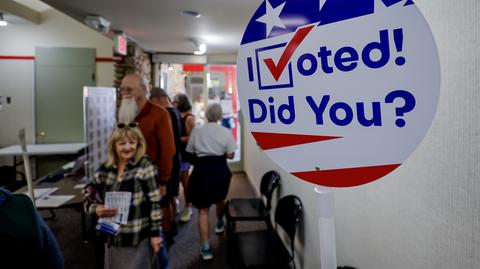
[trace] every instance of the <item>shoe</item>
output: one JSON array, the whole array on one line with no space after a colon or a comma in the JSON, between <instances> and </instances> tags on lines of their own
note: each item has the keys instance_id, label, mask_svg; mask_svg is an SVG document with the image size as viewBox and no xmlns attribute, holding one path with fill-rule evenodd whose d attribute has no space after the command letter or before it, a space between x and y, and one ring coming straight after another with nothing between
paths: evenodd
<instances>
[{"instance_id":1,"label":"shoe","mask_svg":"<svg viewBox=\"0 0 480 269\"><path fill-rule=\"evenodd\" d=\"M208 248L202 247L201 252L202 259L206 261L206 260L210 260L213 259L213 255L211 247Z\"/></svg>"},{"instance_id":2,"label":"shoe","mask_svg":"<svg viewBox=\"0 0 480 269\"><path fill-rule=\"evenodd\" d=\"M191 208L187 208L189 209L184 209L184 210L181 215L180 217L180 221L185 222L186 222L190 221L192 213Z\"/></svg>"},{"instance_id":3,"label":"shoe","mask_svg":"<svg viewBox=\"0 0 480 269\"><path fill-rule=\"evenodd\" d=\"M218 220L217 221L215 228L215 232L216 234L220 234L224 232L224 230L225 222L223 218L222 218Z\"/></svg>"}]
</instances>

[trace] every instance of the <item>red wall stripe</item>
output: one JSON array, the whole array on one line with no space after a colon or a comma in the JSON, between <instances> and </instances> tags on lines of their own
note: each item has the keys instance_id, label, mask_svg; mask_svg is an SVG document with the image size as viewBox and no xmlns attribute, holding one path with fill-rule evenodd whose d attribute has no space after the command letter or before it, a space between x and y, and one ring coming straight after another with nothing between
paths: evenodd
<instances>
[{"instance_id":1,"label":"red wall stripe","mask_svg":"<svg viewBox=\"0 0 480 269\"><path fill-rule=\"evenodd\" d=\"M0 55L0 60L35 60L35 56L14 56ZM114 62L114 58L110 57L97 57L95 61L98 62Z\"/></svg>"},{"instance_id":2,"label":"red wall stripe","mask_svg":"<svg viewBox=\"0 0 480 269\"><path fill-rule=\"evenodd\" d=\"M33 56L12 56L0 55L0 60L35 60L35 57Z\"/></svg>"},{"instance_id":3,"label":"red wall stripe","mask_svg":"<svg viewBox=\"0 0 480 269\"><path fill-rule=\"evenodd\" d=\"M96 60L96 62L114 62L114 58L110 57L97 57Z\"/></svg>"}]
</instances>

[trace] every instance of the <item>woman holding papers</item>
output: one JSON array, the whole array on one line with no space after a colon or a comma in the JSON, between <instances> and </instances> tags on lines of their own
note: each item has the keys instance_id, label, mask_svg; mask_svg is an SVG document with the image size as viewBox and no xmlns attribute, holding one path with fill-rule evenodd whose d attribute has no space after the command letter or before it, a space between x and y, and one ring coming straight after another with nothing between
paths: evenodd
<instances>
[{"instance_id":1,"label":"woman holding papers","mask_svg":"<svg viewBox=\"0 0 480 269\"><path fill-rule=\"evenodd\" d=\"M105 252L105 268L151 268L152 259L162 246L162 241L160 237L160 227L161 213L159 201L161 197L156 181L157 171L155 167L145 155L146 143L136 123L119 123L114 130L108 143L108 159L95 173L92 184L97 192L96 198L89 207L89 211L100 218L96 228L107 237Z\"/></svg>"}]
</instances>

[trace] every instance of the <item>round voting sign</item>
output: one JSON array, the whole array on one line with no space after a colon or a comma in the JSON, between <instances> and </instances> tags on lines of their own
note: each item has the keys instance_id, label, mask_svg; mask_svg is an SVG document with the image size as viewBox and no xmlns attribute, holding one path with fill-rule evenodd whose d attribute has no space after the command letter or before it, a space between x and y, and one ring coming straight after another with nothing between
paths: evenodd
<instances>
[{"instance_id":1,"label":"round voting sign","mask_svg":"<svg viewBox=\"0 0 480 269\"><path fill-rule=\"evenodd\" d=\"M237 76L240 101L246 122L257 143L271 159L288 172L300 179L320 185L335 187L348 187L362 185L381 178L396 169L408 158L423 139L435 115L440 85L440 69L436 46L428 24L412 0L266 0L255 12L246 29L238 52L237 65Z\"/></svg>"}]
</instances>

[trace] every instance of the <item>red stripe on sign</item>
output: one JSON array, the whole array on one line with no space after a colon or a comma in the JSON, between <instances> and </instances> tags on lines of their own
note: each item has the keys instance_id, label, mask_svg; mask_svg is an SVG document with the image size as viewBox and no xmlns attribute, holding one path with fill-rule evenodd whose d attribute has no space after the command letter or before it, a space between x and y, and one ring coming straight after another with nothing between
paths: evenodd
<instances>
[{"instance_id":1,"label":"red stripe on sign","mask_svg":"<svg viewBox=\"0 0 480 269\"><path fill-rule=\"evenodd\" d=\"M292 175L309 182L319 185L331 187L349 187L356 186L368 183L378 179L388 174L400 166L402 164L392 164L388 165L365 167L348 168L328 170L323 170L299 172L293 172Z\"/></svg>"},{"instance_id":2,"label":"red stripe on sign","mask_svg":"<svg viewBox=\"0 0 480 269\"><path fill-rule=\"evenodd\" d=\"M35 57L33 56L12 56L0 55L0 60L35 60Z\"/></svg>"},{"instance_id":3,"label":"red stripe on sign","mask_svg":"<svg viewBox=\"0 0 480 269\"><path fill-rule=\"evenodd\" d=\"M284 147L292 146L309 143L322 141L341 138L343 137L327 136L306 135L292 134L273 133L257 132L252 132L252 134L256 140L258 145L264 150L266 150Z\"/></svg>"}]
</instances>

